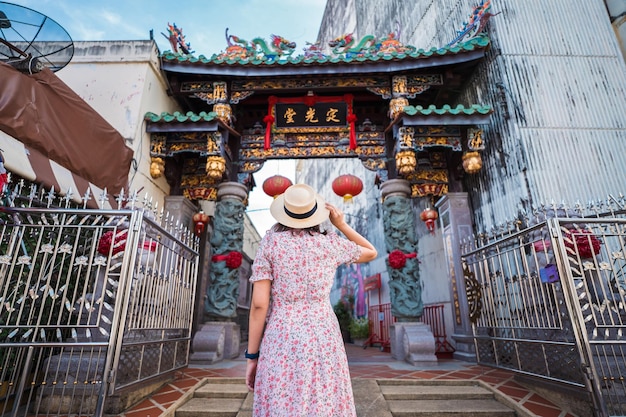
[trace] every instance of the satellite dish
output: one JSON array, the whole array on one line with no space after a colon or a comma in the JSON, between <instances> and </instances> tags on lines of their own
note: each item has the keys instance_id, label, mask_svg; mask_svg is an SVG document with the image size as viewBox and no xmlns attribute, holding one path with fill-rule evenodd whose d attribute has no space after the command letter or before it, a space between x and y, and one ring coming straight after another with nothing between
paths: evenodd
<instances>
[{"instance_id":1,"label":"satellite dish","mask_svg":"<svg viewBox=\"0 0 626 417\"><path fill-rule=\"evenodd\" d=\"M0 61L11 65L23 72L30 73L38 72L47 67L54 72L61 69L70 62L74 53L74 45L70 36L61 25L47 16L29 8L5 2L0 1Z\"/></svg>"}]
</instances>

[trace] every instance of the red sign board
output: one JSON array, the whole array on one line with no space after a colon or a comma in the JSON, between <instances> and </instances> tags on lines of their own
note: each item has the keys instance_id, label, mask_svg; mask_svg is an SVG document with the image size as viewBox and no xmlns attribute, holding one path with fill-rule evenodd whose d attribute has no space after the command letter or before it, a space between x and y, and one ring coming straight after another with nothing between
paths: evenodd
<instances>
[{"instance_id":1,"label":"red sign board","mask_svg":"<svg viewBox=\"0 0 626 417\"><path fill-rule=\"evenodd\" d=\"M364 290L366 291L370 291L374 289L380 289L381 285L381 277L380 273L377 273L377 274L367 277L364 280Z\"/></svg>"}]
</instances>

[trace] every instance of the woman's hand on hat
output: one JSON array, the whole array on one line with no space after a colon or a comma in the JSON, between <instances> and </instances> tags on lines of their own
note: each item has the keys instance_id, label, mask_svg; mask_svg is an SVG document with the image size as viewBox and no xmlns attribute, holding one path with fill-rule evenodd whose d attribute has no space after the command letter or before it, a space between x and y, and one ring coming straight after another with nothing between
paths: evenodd
<instances>
[{"instance_id":1,"label":"woman's hand on hat","mask_svg":"<svg viewBox=\"0 0 626 417\"><path fill-rule=\"evenodd\" d=\"M336 207L329 203L325 203L325 207L329 210L329 219L332 224L336 227L338 228L345 224L345 216L343 212Z\"/></svg>"}]
</instances>

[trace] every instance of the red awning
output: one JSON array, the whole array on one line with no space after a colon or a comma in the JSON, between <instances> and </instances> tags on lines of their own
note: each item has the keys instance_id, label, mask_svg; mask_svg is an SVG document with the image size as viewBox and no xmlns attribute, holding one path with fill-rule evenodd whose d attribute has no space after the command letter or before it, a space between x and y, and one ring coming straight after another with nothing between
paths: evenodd
<instances>
[{"instance_id":1,"label":"red awning","mask_svg":"<svg viewBox=\"0 0 626 417\"><path fill-rule=\"evenodd\" d=\"M120 133L116 130L89 105L47 68L37 74L27 75L19 72L8 64L0 63L0 130L21 142L26 148L37 152L31 152L30 157L42 157L50 160L96 186L102 189L106 188L109 194L117 194L122 188L127 189L128 178L133 152L126 144ZM4 155L6 165L10 167L10 155Z\"/></svg>"}]
</instances>

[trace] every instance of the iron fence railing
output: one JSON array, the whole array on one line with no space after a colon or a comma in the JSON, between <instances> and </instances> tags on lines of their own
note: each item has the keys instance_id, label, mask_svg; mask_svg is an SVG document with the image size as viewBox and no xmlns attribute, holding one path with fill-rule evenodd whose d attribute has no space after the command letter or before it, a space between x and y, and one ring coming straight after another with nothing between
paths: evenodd
<instances>
[{"instance_id":1,"label":"iron fence railing","mask_svg":"<svg viewBox=\"0 0 626 417\"><path fill-rule=\"evenodd\" d=\"M626 414L626 338L626 217L623 210L615 210L604 216L599 210L592 216L585 216L581 213L560 209L537 216L538 221L525 229L495 235L477 245L473 243L464 247L463 262L466 288L478 363L509 369L523 374L573 386L587 390L595 416L620 416Z\"/></svg>"},{"instance_id":2,"label":"iron fence railing","mask_svg":"<svg viewBox=\"0 0 626 417\"><path fill-rule=\"evenodd\" d=\"M113 399L120 403L120 393L134 386L143 385L167 376L187 365L198 263L198 240L187 228L147 209L97 210L62 208L2 207L0 211L0 415L13 416L34 415L99 415L116 411Z\"/></svg>"}]
</instances>

